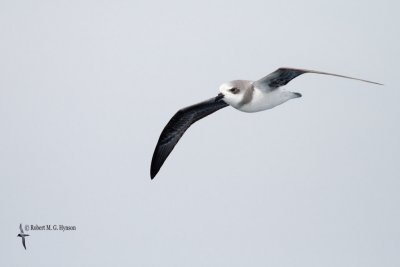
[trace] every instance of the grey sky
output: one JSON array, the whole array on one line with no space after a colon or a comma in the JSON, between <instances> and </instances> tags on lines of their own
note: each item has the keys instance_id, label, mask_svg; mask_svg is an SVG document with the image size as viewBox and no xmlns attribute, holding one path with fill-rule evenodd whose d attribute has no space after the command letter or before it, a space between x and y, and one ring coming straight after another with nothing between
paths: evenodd
<instances>
[{"instance_id":1,"label":"grey sky","mask_svg":"<svg viewBox=\"0 0 400 267\"><path fill-rule=\"evenodd\" d=\"M400 266L400 169L399 84L398 80L400 5L397 1L244 1L240 3L227 1L11 1L0 1L0 209L2 213L0 224L0 266L342 266ZM304 98L293 100L272 110L253 114L245 114L228 107L194 125L181 140L155 179L151 181L149 175L150 160L160 132L170 118L178 109L215 96L221 83L235 79L257 79L283 66L308 68L358 77L384 83L384 87L338 78L307 74L292 81L287 89L302 93ZM19 223L76 225L76 232L30 231L26 241L28 251L23 251L19 234Z\"/></svg>"}]
</instances>

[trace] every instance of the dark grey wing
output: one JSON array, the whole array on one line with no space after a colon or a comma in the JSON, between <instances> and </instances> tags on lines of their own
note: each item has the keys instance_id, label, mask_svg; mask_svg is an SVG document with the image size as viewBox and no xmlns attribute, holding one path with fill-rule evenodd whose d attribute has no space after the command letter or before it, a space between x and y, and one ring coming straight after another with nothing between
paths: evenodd
<instances>
[{"instance_id":1,"label":"dark grey wing","mask_svg":"<svg viewBox=\"0 0 400 267\"><path fill-rule=\"evenodd\" d=\"M22 243L26 251L25 239L26 238L22 236Z\"/></svg>"},{"instance_id":2,"label":"dark grey wing","mask_svg":"<svg viewBox=\"0 0 400 267\"><path fill-rule=\"evenodd\" d=\"M283 86L290 82L293 79L303 74L308 73L322 74L327 75L350 79L371 83L381 85L383 85L379 83L370 81L346 76L330 73L304 69L286 68L280 68L268 75L255 82L254 85L259 88L266 91L271 91L281 86Z\"/></svg>"},{"instance_id":3,"label":"dark grey wing","mask_svg":"<svg viewBox=\"0 0 400 267\"><path fill-rule=\"evenodd\" d=\"M161 133L152 158L150 174L152 180L154 178L169 155L184 133L192 124L201 119L228 105L223 101L221 95L208 100L179 110L170 120Z\"/></svg>"},{"instance_id":4,"label":"dark grey wing","mask_svg":"<svg viewBox=\"0 0 400 267\"><path fill-rule=\"evenodd\" d=\"M20 227L20 232L23 233L24 233L22 226L22 224L20 224L19 229Z\"/></svg>"}]
</instances>

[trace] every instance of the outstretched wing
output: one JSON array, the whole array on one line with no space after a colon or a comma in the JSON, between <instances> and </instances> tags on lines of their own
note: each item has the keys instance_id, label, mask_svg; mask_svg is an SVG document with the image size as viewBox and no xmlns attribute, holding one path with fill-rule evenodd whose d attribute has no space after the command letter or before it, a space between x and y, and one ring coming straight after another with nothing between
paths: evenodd
<instances>
[{"instance_id":1,"label":"outstretched wing","mask_svg":"<svg viewBox=\"0 0 400 267\"><path fill-rule=\"evenodd\" d=\"M22 224L20 224L19 229L20 227L20 232L23 233L24 233L22 226Z\"/></svg>"},{"instance_id":2,"label":"outstretched wing","mask_svg":"<svg viewBox=\"0 0 400 267\"><path fill-rule=\"evenodd\" d=\"M293 79L303 74L308 73L322 74L327 75L350 79L371 83L381 85L383 85L379 83L370 81L346 76L330 73L304 69L286 68L280 68L275 71L255 82L254 85L259 88L266 91L271 91L281 86L283 86L290 82Z\"/></svg>"},{"instance_id":3,"label":"outstretched wing","mask_svg":"<svg viewBox=\"0 0 400 267\"><path fill-rule=\"evenodd\" d=\"M201 119L228 105L223 101L221 95L208 100L179 110L170 120L161 133L152 158L150 174L152 180L154 178L169 155L184 133L192 124Z\"/></svg>"}]
</instances>

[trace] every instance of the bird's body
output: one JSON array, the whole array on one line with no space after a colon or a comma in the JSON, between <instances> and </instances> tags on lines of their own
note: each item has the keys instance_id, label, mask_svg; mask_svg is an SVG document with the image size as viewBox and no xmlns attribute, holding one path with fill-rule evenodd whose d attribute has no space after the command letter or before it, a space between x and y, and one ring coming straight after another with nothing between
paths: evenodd
<instances>
[{"instance_id":1,"label":"bird's body","mask_svg":"<svg viewBox=\"0 0 400 267\"><path fill-rule=\"evenodd\" d=\"M301 94L288 91L281 88L268 92L263 92L262 90L255 88L254 91L254 96L252 102L242 107L241 111L248 112L257 112L273 108L284 103L289 100L295 98L301 97Z\"/></svg>"},{"instance_id":2,"label":"bird's body","mask_svg":"<svg viewBox=\"0 0 400 267\"><path fill-rule=\"evenodd\" d=\"M382 85L378 83L351 77L335 74L317 71L291 68L281 68L256 81L242 80L236 80L222 84L219 89L220 93L217 97L208 100L185 108L178 111L171 119L165 127L160 136L153 155L151 166L151 178L153 179L160 169L164 162L186 130L195 122L216 111L229 105L240 111L251 113L266 110L282 104L291 99L301 97L301 93L291 92L286 90L282 87L298 76L305 73L312 73L321 74L345 78Z\"/></svg>"},{"instance_id":3,"label":"bird's body","mask_svg":"<svg viewBox=\"0 0 400 267\"><path fill-rule=\"evenodd\" d=\"M282 88L279 88L275 90L269 91L263 91L262 89L258 88L251 84L252 88L246 93L250 95L246 97L248 97L248 101L244 101L237 103L233 101L230 104L228 99L224 101L229 104L233 107L243 112L252 113L270 109L282 104L291 99L301 97L301 94L288 91ZM225 88L224 84L221 88ZM222 94L223 89L220 89Z\"/></svg>"}]
</instances>

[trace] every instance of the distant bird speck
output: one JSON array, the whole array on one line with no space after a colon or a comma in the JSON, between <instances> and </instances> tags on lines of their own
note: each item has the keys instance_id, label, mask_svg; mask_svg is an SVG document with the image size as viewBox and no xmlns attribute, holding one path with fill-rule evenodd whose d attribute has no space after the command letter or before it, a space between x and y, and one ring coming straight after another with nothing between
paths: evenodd
<instances>
[{"instance_id":1,"label":"distant bird speck","mask_svg":"<svg viewBox=\"0 0 400 267\"><path fill-rule=\"evenodd\" d=\"M17 237L21 237L22 241L22 244L26 251L25 237L30 235L24 233L22 226L22 224L20 224L20 232L17 236Z\"/></svg>"}]
</instances>

